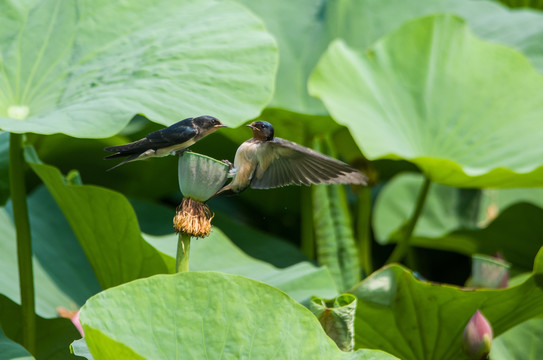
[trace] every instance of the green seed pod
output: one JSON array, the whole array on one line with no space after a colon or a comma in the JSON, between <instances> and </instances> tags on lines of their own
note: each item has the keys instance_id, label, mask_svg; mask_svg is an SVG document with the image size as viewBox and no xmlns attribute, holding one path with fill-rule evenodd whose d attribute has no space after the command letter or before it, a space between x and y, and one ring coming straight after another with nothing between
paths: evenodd
<instances>
[{"instance_id":1,"label":"green seed pod","mask_svg":"<svg viewBox=\"0 0 543 360\"><path fill-rule=\"evenodd\" d=\"M182 203L178 206L176 214L173 220L176 232L195 237L204 237L210 234L211 228L212 213L204 202L216 193L226 182L229 169L228 165L207 156L191 152L186 152L179 158L179 181L180 189L184 196Z\"/></svg>"},{"instance_id":2,"label":"green seed pod","mask_svg":"<svg viewBox=\"0 0 543 360\"><path fill-rule=\"evenodd\" d=\"M178 169L180 190L185 198L190 198L202 202L206 201L218 191L226 182L229 170L229 166L222 162L204 155L192 152L186 152L179 158Z\"/></svg>"}]
</instances>

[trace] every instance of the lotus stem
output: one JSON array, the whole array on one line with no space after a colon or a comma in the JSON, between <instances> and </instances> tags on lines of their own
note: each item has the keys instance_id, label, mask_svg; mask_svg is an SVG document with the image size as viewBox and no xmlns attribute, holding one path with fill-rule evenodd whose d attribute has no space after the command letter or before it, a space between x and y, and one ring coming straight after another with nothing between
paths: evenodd
<instances>
[{"instance_id":1,"label":"lotus stem","mask_svg":"<svg viewBox=\"0 0 543 360\"><path fill-rule=\"evenodd\" d=\"M176 272L189 272L189 260L190 248L191 236L187 234L183 233L179 233L178 238L178 244L176 258Z\"/></svg>"},{"instance_id":2,"label":"lotus stem","mask_svg":"<svg viewBox=\"0 0 543 360\"><path fill-rule=\"evenodd\" d=\"M357 242L359 261L365 276L367 276L373 272L372 255L371 223L371 187L360 187L358 196L357 231Z\"/></svg>"},{"instance_id":3,"label":"lotus stem","mask_svg":"<svg viewBox=\"0 0 543 360\"><path fill-rule=\"evenodd\" d=\"M410 219L406 230L403 236L398 243L387 261L387 264L394 262L399 262L404 258L406 254L409 249L410 243L414 230L422 212L429 190L431 182L429 178L425 176L425 180L419 194L414 212Z\"/></svg>"},{"instance_id":4,"label":"lotus stem","mask_svg":"<svg viewBox=\"0 0 543 360\"><path fill-rule=\"evenodd\" d=\"M302 187L301 190L301 251L308 259L313 260L315 259L315 245L313 217L313 208L312 199L311 188L307 187Z\"/></svg>"},{"instance_id":5,"label":"lotus stem","mask_svg":"<svg viewBox=\"0 0 543 360\"><path fill-rule=\"evenodd\" d=\"M18 265L22 315L22 344L31 354L35 354L35 335L36 331L35 314L35 306L31 239L30 228L26 198L26 191L24 173L24 162L22 142L23 142L23 134L11 134L10 135L10 177L11 197L13 209L13 214L16 231Z\"/></svg>"}]
</instances>

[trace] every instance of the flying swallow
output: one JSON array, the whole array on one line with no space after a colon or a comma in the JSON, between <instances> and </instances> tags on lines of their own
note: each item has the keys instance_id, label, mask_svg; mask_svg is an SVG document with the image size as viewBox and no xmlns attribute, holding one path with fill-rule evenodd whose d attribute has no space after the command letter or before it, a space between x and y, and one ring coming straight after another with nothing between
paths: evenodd
<instances>
[{"instance_id":1,"label":"flying swallow","mask_svg":"<svg viewBox=\"0 0 543 360\"><path fill-rule=\"evenodd\" d=\"M128 162L153 157L160 157L179 152L190 146L205 136L225 126L215 117L205 115L193 118L188 118L178 122L166 128L150 133L146 137L134 142L128 144L116 146L106 147L105 151L115 152L115 154L105 157L105 159L124 157L128 157L125 160L108 170L108 171Z\"/></svg>"},{"instance_id":2,"label":"flying swallow","mask_svg":"<svg viewBox=\"0 0 543 360\"><path fill-rule=\"evenodd\" d=\"M216 196L225 193L240 193L248 187L259 189L265 189L279 187L294 184L300 185L321 184L356 184L367 185L367 177L363 173L340 161L285 139L274 137L274 128L270 123L263 121L256 121L247 126L252 129L253 137L242 144L237 150L234 161L234 175L232 181L217 192Z\"/></svg>"}]
</instances>

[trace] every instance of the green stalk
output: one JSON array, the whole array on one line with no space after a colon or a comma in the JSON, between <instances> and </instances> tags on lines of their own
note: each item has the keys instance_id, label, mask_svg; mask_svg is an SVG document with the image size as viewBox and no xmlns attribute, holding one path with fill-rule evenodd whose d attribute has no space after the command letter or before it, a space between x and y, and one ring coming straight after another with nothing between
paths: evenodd
<instances>
[{"instance_id":1,"label":"green stalk","mask_svg":"<svg viewBox=\"0 0 543 360\"><path fill-rule=\"evenodd\" d=\"M10 178L11 196L14 220L16 231L18 265L22 315L22 344L31 354L35 354L35 334L36 330L35 317L35 307L31 239L30 228L26 198L26 193L24 173L24 162L22 142L23 142L23 134L12 134L10 136Z\"/></svg>"},{"instance_id":2,"label":"green stalk","mask_svg":"<svg viewBox=\"0 0 543 360\"><path fill-rule=\"evenodd\" d=\"M178 242L176 258L176 272L189 272L189 262L190 246L191 236L187 234L183 233L179 233L178 238Z\"/></svg>"},{"instance_id":3,"label":"green stalk","mask_svg":"<svg viewBox=\"0 0 543 360\"><path fill-rule=\"evenodd\" d=\"M301 251L308 259L313 260L315 259L315 241L313 231L314 231L313 224L313 210L311 188L309 187L302 187L301 190Z\"/></svg>"},{"instance_id":4,"label":"green stalk","mask_svg":"<svg viewBox=\"0 0 543 360\"><path fill-rule=\"evenodd\" d=\"M345 290L350 288L360 281L360 268L359 257L352 225L351 217L346 195L345 190L341 185L331 185L326 187L327 192L330 205L330 214L332 218L338 251L338 257Z\"/></svg>"},{"instance_id":5,"label":"green stalk","mask_svg":"<svg viewBox=\"0 0 543 360\"><path fill-rule=\"evenodd\" d=\"M358 198L357 227L357 244L360 264L363 270L365 276L367 276L373 272L372 255L371 223L371 187L360 187Z\"/></svg>"},{"instance_id":6,"label":"green stalk","mask_svg":"<svg viewBox=\"0 0 543 360\"><path fill-rule=\"evenodd\" d=\"M406 254L409 248L409 243L416 225L421 214L428 193L431 182L430 182L429 178L425 177L425 181L421 190L418 197L415 210L409 221L405 234L402 238L398 243L387 261L387 264L394 262L398 262L402 260Z\"/></svg>"},{"instance_id":7,"label":"green stalk","mask_svg":"<svg viewBox=\"0 0 543 360\"><path fill-rule=\"evenodd\" d=\"M315 230L316 256L318 264L327 266L338 290L342 292L347 288L343 283L343 276L339 260L339 246L333 223L330 207L330 202L326 185L312 186L313 211Z\"/></svg>"}]
</instances>

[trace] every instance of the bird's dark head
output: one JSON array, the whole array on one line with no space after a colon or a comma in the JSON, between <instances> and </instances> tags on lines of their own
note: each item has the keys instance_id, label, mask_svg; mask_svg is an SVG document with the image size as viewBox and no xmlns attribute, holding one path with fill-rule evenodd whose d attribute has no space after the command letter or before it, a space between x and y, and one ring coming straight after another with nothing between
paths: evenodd
<instances>
[{"instance_id":1,"label":"bird's dark head","mask_svg":"<svg viewBox=\"0 0 543 360\"><path fill-rule=\"evenodd\" d=\"M197 126L202 134L206 135L217 130L218 129L222 127L226 127L226 125L222 124L221 121L216 118L212 116L204 115L205 116L201 116L193 118L193 124Z\"/></svg>"},{"instance_id":2,"label":"bird's dark head","mask_svg":"<svg viewBox=\"0 0 543 360\"><path fill-rule=\"evenodd\" d=\"M246 126L248 126L252 129L254 138L261 140L266 140L268 141L273 140L274 136L274 130L273 126L269 123L265 121L256 121Z\"/></svg>"}]
</instances>

